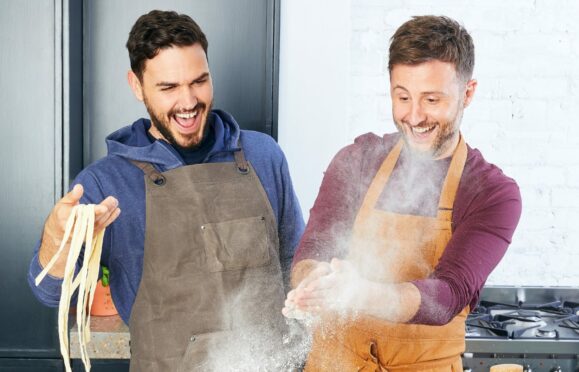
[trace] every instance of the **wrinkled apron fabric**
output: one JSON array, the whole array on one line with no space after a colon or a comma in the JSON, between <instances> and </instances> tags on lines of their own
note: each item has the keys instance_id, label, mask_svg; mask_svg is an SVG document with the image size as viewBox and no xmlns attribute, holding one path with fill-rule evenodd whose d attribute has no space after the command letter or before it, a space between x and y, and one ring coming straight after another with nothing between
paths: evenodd
<instances>
[{"instance_id":1,"label":"wrinkled apron fabric","mask_svg":"<svg viewBox=\"0 0 579 372\"><path fill-rule=\"evenodd\" d=\"M284 294L279 257L279 248L276 219L266 194L255 172L241 151L235 152L235 162L191 165L160 173L150 163L132 162L144 171L146 187L146 233L142 278L132 310L129 325L131 340L131 372L188 371L209 371L233 369L248 370L243 364L260 365L263 370L274 370L256 358L267 356L268 350L279 350L284 323L280 311L283 306Z\"/></svg>"},{"instance_id":2,"label":"wrinkled apron fabric","mask_svg":"<svg viewBox=\"0 0 579 372\"><path fill-rule=\"evenodd\" d=\"M451 225L453 204L466 160L467 149L462 136L453 156L441 192L436 217L429 217L399 214L376 209L376 204L399 158L403 145L402 139L394 147L384 161L369 188L355 221L350 249L347 259L351 261L368 280L392 283L406 282L427 277L436 265L452 235ZM307 361L306 371L411 371L454 372L462 371L461 354L465 347L465 320L469 310L466 308L449 323L443 326L393 323L369 316L360 316L349 319L333 314L326 314L315 331L313 345Z\"/></svg>"}]
</instances>

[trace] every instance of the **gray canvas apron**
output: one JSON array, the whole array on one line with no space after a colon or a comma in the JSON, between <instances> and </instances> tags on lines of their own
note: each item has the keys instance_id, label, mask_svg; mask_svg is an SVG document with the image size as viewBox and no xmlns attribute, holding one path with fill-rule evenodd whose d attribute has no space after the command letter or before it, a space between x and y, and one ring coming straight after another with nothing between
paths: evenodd
<instances>
[{"instance_id":1,"label":"gray canvas apron","mask_svg":"<svg viewBox=\"0 0 579 372\"><path fill-rule=\"evenodd\" d=\"M276 367L264 365L263 356L280 349L284 321L279 310L283 307L284 295L279 258L279 246L276 220L266 194L257 175L240 150L235 153L235 162L191 165L160 173L150 163L132 162L144 170L146 189L146 227L143 274L130 317L131 353L131 372L245 370L271 370Z\"/></svg>"}]
</instances>

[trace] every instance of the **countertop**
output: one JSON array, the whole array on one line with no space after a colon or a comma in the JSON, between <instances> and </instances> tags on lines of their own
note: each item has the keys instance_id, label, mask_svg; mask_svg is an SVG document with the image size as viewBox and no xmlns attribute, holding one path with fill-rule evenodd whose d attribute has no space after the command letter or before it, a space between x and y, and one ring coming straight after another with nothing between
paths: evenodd
<instances>
[{"instance_id":1,"label":"countertop","mask_svg":"<svg viewBox=\"0 0 579 372\"><path fill-rule=\"evenodd\" d=\"M87 345L88 356L92 359L130 359L130 336L128 327L117 314L113 316L90 316L91 341ZM81 359L80 353L79 340L75 317L71 315L70 320L73 325L69 333L70 353L72 359Z\"/></svg>"},{"instance_id":2,"label":"countertop","mask_svg":"<svg viewBox=\"0 0 579 372\"><path fill-rule=\"evenodd\" d=\"M91 341L87 345L88 354L91 359L130 359L130 336L128 327L118 315L102 317L91 316ZM71 358L76 359L81 359L75 316L71 315L69 320L74 324L69 333L70 350ZM486 340L471 339L466 338L466 353L479 352L481 347L486 348L493 343ZM564 343L559 342L557 347L562 347ZM520 343L523 346L527 343ZM500 342L511 341L506 340ZM497 349L502 349L502 346Z\"/></svg>"}]
</instances>

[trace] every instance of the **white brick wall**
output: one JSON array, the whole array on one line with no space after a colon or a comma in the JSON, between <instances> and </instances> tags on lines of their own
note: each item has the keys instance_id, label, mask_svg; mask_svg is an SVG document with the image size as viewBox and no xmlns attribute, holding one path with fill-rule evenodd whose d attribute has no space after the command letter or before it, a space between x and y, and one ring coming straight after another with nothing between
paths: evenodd
<instances>
[{"instance_id":1,"label":"white brick wall","mask_svg":"<svg viewBox=\"0 0 579 372\"><path fill-rule=\"evenodd\" d=\"M280 141L288 157L298 193L305 211L310 208L329 158L326 152L322 160L304 162L316 158L317 144L324 143L324 149L336 149L352 141L357 135L370 131L381 133L393 131L388 90L387 63L388 40L398 26L414 15L430 14L447 15L461 22L470 31L475 43L476 53L475 78L480 82L474 101L465 113L462 129L468 143L481 151L488 161L495 163L520 184L523 200L523 213L520 224L508 253L489 279L488 284L553 285L579 285L579 21L579 1L518 0L514 1L406 0L338 0L341 11L337 19L331 16L331 5L323 1L314 6L303 0L282 1L282 37L280 67ZM345 22L346 17L350 38L324 54L310 57L319 65L321 59L335 68L337 59L347 55L350 62L338 62L339 72L349 74L349 85L324 91L324 95L304 96L303 91L292 105L285 104L293 99L287 87L302 84L299 74L285 74L296 56L284 53L284 37L301 43L319 38L315 33L315 22L323 22L326 29ZM304 117L297 124L295 111L307 102L324 111L338 96L347 107L334 107L343 117L330 122ZM284 17L284 6L308 12L311 23L292 17ZM286 130L300 133L312 147L303 148L284 134ZM328 71L308 68L310 76L324 75ZM328 32L320 39L324 43L333 36ZM301 30L297 37L294 30L298 25ZM307 128L318 127L314 133Z\"/></svg>"}]
</instances>

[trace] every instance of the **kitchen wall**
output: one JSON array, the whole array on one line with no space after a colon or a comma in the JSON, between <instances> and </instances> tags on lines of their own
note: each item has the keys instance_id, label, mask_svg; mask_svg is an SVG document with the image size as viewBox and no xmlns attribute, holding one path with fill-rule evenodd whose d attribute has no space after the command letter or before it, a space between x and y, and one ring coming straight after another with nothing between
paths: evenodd
<instances>
[{"instance_id":1,"label":"kitchen wall","mask_svg":"<svg viewBox=\"0 0 579 372\"><path fill-rule=\"evenodd\" d=\"M313 2L305 0L282 1L280 43L279 142L286 152L297 192L306 216L314 201L325 169L335 152L360 134L368 132L382 133L396 131L391 118L387 66L388 41L394 30L411 16L425 14L448 15L460 21L472 34L476 49L475 77L479 83L475 99L465 113L462 130L469 144L481 150L486 159L500 167L520 185L523 201L523 215L509 250L486 284L549 285L579 286L579 106L579 24L576 20L579 13L579 2L572 0L554 2L543 0L491 1L320 0Z\"/></svg>"}]
</instances>

